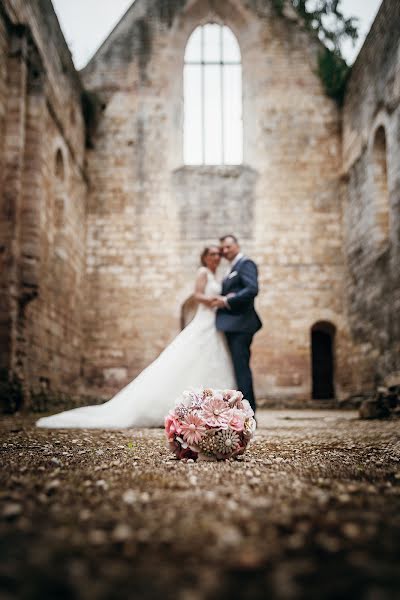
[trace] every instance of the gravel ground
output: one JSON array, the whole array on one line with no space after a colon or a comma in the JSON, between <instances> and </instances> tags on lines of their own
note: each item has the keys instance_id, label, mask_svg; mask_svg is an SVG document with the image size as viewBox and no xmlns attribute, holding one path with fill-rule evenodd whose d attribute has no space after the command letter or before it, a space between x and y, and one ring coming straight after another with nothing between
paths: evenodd
<instances>
[{"instance_id":1,"label":"gravel ground","mask_svg":"<svg viewBox=\"0 0 400 600\"><path fill-rule=\"evenodd\" d=\"M400 598L400 448L399 421L359 421L355 412L321 411L262 411L258 413L259 428L254 442L242 460L220 463L186 463L175 460L165 446L163 430L128 430L114 431L34 429L34 417L6 417L0 423L1 470L0 475L0 600L29 600L171 598L179 600L224 599L356 599L375 600Z\"/></svg>"}]
</instances>

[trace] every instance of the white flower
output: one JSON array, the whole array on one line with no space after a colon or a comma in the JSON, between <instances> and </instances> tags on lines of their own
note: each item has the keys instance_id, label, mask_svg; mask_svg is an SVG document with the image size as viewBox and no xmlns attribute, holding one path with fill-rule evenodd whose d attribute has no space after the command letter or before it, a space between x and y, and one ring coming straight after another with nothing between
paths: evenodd
<instances>
[{"instance_id":1,"label":"white flower","mask_svg":"<svg viewBox=\"0 0 400 600\"><path fill-rule=\"evenodd\" d=\"M250 403L245 399L242 400L243 409L248 417L252 417L254 416L254 412L250 405Z\"/></svg>"},{"instance_id":2,"label":"white flower","mask_svg":"<svg viewBox=\"0 0 400 600\"><path fill-rule=\"evenodd\" d=\"M177 440L183 449L187 449L189 446L188 444L183 438L176 436L176 442Z\"/></svg>"},{"instance_id":3,"label":"white flower","mask_svg":"<svg viewBox=\"0 0 400 600\"><path fill-rule=\"evenodd\" d=\"M243 432L246 438L250 438L254 435L256 428L256 422L254 418L250 417L245 420L244 425Z\"/></svg>"}]
</instances>

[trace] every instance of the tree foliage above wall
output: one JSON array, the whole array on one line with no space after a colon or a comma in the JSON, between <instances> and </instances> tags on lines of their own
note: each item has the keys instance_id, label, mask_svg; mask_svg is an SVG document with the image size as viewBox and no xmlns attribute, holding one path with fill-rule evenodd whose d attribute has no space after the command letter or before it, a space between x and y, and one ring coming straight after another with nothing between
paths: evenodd
<instances>
[{"instance_id":1,"label":"tree foliage above wall","mask_svg":"<svg viewBox=\"0 0 400 600\"><path fill-rule=\"evenodd\" d=\"M344 91L348 73L350 68L343 58L341 48L343 42L350 39L354 42L358 39L358 19L354 17L346 17L341 9L341 0L272 0L273 5L279 14L283 13L286 2L289 2L301 17L307 29L315 31L325 47L320 53L318 67L318 72L328 95L340 102L343 100Z\"/></svg>"}]
</instances>

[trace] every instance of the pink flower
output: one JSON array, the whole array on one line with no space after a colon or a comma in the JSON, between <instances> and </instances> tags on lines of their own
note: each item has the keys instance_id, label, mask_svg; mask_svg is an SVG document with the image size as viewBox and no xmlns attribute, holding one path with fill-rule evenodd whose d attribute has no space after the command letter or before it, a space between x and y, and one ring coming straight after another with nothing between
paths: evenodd
<instances>
[{"instance_id":1,"label":"pink flower","mask_svg":"<svg viewBox=\"0 0 400 600\"><path fill-rule=\"evenodd\" d=\"M233 408L234 409L230 409L228 415L229 415L229 419L228 423L229 427L238 432L242 432L243 431L244 423L246 416L243 412L243 411Z\"/></svg>"},{"instance_id":2,"label":"pink flower","mask_svg":"<svg viewBox=\"0 0 400 600\"><path fill-rule=\"evenodd\" d=\"M229 406L221 399L210 398L212 399L204 402L202 411L202 415L207 425L214 427L226 427L229 419Z\"/></svg>"},{"instance_id":3,"label":"pink flower","mask_svg":"<svg viewBox=\"0 0 400 600\"><path fill-rule=\"evenodd\" d=\"M244 399L240 402L242 403L242 407L247 417L252 417L254 416L254 412L250 405L250 403L245 399Z\"/></svg>"},{"instance_id":4,"label":"pink flower","mask_svg":"<svg viewBox=\"0 0 400 600\"><path fill-rule=\"evenodd\" d=\"M202 438L206 430L205 423L203 419L197 414L188 414L185 419L181 424L181 429L184 440L190 445L197 444Z\"/></svg>"},{"instance_id":5,"label":"pink flower","mask_svg":"<svg viewBox=\"0 0 400 600\"><path fill-rule=\"evenodd\" d=\"M223 393L223 397L225 401L229 401L237 392L236 390L225 389L222 393Z\"/></svg>"},{"instance_id":6,"label":"pink flower","mask_svg":"<svg viewBox=\"0 0 400 600\"><path fill-rule=\"evenodd\" d=\"M234 390L230 390L231 394L228 400L230 407L240 408L239 409L243 408L242 403L243 398L243 394L239 391Z\"/></svg>"},{"instance_id":7,"label":"pink flower","mask_svg":"<svg viewBox=\"0 0 400 600\"><path fill-rule=\"evenodd\" d=\"M182 430L179 421L172 411L165 417L165 429L166 435L169 440L173 440L176 433L178 436Z\"/></svg>"}]
</instances>

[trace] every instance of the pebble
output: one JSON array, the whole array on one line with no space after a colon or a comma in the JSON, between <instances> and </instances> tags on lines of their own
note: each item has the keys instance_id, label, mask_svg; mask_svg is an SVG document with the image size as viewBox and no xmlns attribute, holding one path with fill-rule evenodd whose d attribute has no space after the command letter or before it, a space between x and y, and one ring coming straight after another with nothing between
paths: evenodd
<instances>
[{"instance_id":1,"label":"pebble","mask_svg":"<svg viewBox=\"0 0 400 600\"><path fill-rule=\"evenodd\" d=\"M112 539L117 542L124 542L131 538L133 533L131 528L129 525L122 523L118 523L120 524L117 524L113 531L111 535Z\"/></svg>"},{"instance_id":2,"label":"pebble","mask_svg":"<svg viewBox=\"0 0 400 600\"><path fill-rule=\"evenodd\" d=\"M102 530L97 529L89 531L88 538L90 544L95 545L102 545L106 543L107 541L107 536L105 532Z\"/></svg>"},{"instance_id":3,"label":"pebble","mask_svg":"<svg viewBox=\"0 0 400 600\"><path fill-rule=\"evenodd\" d=\"M343 532L346 537L353 540L359 538L361 532L360 528L357 524L353 523L345 523L342 527Z\"/></svg>"},{"instance_id":4,"label":"pebble","mask_svg":"<svg viewBox=\"0 0 400 600\"><path fill-rule=\"evenodd\" d=\"M130 489L128 489L123 493L122 498L123 502L129 505L133 505L137 500L137 494L134 490Z\"/></svg>"},{"instance_id":5,"label":"pebble","mask_svg":"<svg viewBox=\"0 0 400 600\"><path fill-rule=\"evenodd\" d=\"M59 488L61 484L60 480L56 479L54 480L52 480L47 483L46 482L45 489L48 495L54 492Z\"/></svg>"},{"instance_id":6,"label":"pebble","mask_svg":"<svg viewBox=\"0 0 400 600\"><path fill-rule=\"evenodd\" d=\"M108 484L105 480L101 479L101 480L96 481L95 485L99 488L105 491L106 491L109 489L109 485Z\"/></svg>"},{"instance_id":7,"label":"pebble","mask_svg":"<svg viewBox=\"0 0 400 600\"><path fill-rule=\"evenodd\" d=\"M2 510L2 516L6 519L10 519L14 518L18 516L22 513L23 508L21 504L15 503L9 503L4 506Z\"/></svg>"}]
</instances>

